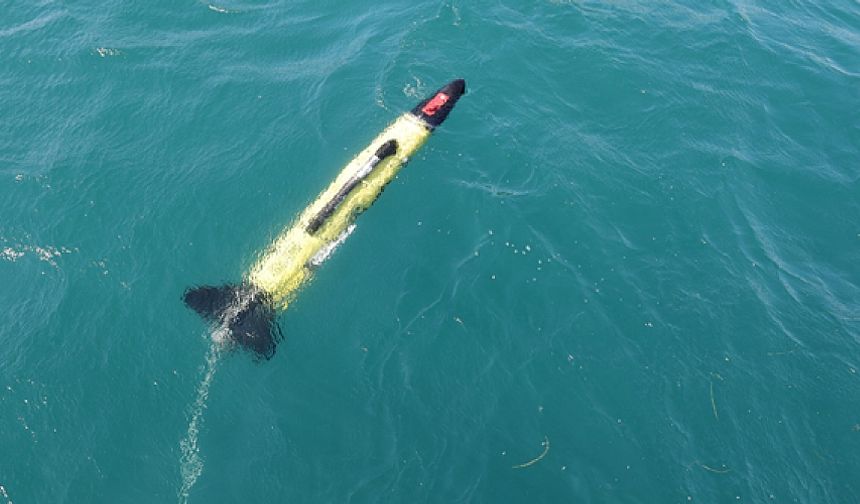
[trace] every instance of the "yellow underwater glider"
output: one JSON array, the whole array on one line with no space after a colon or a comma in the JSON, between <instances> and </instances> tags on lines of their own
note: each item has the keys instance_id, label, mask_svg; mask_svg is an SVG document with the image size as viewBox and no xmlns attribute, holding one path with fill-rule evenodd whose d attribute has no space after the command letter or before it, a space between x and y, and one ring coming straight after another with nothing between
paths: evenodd
<instances>
[{"instance_id":1,"label":"yellow underwater glider","mask_svg":"<svg viewBox=\"0 0 860 504\"><path fill-rule=\"evenodd\" d=\"M369 145L347 164L330 185L276 238L267 251L245 276L241 283L218 286L200 286L186 290L183 297L185 303L212 324L219 339L232 341L255 354L259 358L271 359L282 336L276 320L277 311L286 308L302 285L310 279L314 272L355 229L354 219L372 204L386 186L429 137L433 130L443 122L465 91L465 80L457 79L449 83L384 129Z\"/></svg>"}]
</instances>

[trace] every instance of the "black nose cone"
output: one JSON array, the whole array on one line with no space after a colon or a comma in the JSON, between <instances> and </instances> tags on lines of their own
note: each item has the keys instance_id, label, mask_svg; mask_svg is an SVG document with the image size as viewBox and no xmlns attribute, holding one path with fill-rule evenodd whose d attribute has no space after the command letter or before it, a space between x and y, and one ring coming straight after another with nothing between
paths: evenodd
<instances>
[{"instance_id":1,"label":"black nose cone","mask_svg":"<svg viewBox=\"0 0 860 504\"><path fill-rule=\"evenodd\" d=\"M466 92L466 83L464 79L455 79L442 88L442 91L449 93L453 96L455 101Z\"/></svg>"},{"instance_id":2,"label":"black nose cone","mask_svg":"<svg viewBox=\"0 0 860 504\"><path fill-rule=\"evenodd\" d=\"M412 110L412 114L422 119L431 129L437 127L445 120L452 109L461 96L466 93L466 84L464 79L455 79L444 86L431 96L420 103Z\"/></svg>"}]
</instances>

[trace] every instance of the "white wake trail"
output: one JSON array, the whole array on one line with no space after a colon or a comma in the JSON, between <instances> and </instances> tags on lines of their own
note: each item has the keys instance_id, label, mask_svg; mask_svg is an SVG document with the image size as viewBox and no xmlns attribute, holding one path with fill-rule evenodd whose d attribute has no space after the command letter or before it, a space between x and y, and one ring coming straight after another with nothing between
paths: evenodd
<instances>
[{"instance_id":1,"label":"white wake trail","mask_svg":"<svg viewBox=\"0 0 860 504\"><path fill-rule=\"evenodd\" d=\"M202 422L210 387L217 369L221 352L221 344L217 341L212 341L204 365L204 375L197 389L196 397L189 410L190 420L185 437L180 442L181 453L180 462L180 471L182 479L182 484L178 496L180 504L187 504L190 492L203 470L204 464L200 452L198 441L199 430Z\"/></svg>"}]
</instances>

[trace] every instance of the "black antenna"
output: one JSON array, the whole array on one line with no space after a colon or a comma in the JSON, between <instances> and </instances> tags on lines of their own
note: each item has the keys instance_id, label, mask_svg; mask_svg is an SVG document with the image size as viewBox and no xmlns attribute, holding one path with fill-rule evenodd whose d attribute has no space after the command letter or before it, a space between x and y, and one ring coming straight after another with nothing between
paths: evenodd
<instances>
[{"instance_id":1,"label":"black antenna","mask_svg":"<svg viewBox=\"0 0 860 504\"><path fill-rule=\"evenodd\" d=\"M351 178L348 181L309 223L306 229L308 233L313 234L317 232L322 225L334 212L341 203L358 184L371 173L374 168L383 160L396 153L398 146L396 140L392 139L381 145L367 163L361 167L357 173Z\"/></svg>"}]
</instances>

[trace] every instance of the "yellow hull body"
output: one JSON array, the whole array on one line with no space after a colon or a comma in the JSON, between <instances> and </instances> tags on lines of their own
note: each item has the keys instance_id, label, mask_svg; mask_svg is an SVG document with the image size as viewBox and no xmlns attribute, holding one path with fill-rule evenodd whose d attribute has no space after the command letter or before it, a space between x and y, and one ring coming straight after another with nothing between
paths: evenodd
<instances>
[{"instance_id":1,"label":"yellow hull body","mask_svg":"<svg viewBox=\"0 0 860 504\"><path fill-rule=\"evenodd\" d=\"M411 113L404 113L381 133L341 171L335 180L303 211L295 222L277 237L267 251L251 269L247 277L247 281L268 294L276 308L285 309L300 288L313 274L311 260L327 247L331 247L351 226L356 216L371 205L389 182L393 179L408 160L429 138L431 130L425 122ZM310 222L348 181L354 176L383 143L392 139L397 141L398 147L396 154L386 158L350 192L334 212L315 233L309 233L307 229Z\"/></svg>"}]
</instances>

